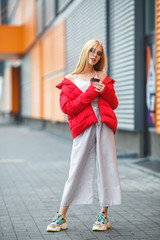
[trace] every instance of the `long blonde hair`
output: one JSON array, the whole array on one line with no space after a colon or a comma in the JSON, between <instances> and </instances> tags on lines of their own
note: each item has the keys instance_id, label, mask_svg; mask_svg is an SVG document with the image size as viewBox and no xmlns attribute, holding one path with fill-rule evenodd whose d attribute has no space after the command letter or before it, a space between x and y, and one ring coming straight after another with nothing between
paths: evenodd
<instances>
[{"instance_id":1,"label":"long blonde hair","mask_svg":"<svg viewBox=\"0 0 160 240\"><path fill-rule=\"evenodd\" d=\"M106 65L106 73L108 69L108 64L105 52L104 53L104 48L102 43L98 40L89 40L84 46L81 52L78 63L73 73L71 74L78 74L87 70L88 66L88 60L89 50L92 48L97 47L95 46L100 45L102 49L102 58L93 66L94 70L101 71L103 70Z\"/></svg>"}]
</instances>

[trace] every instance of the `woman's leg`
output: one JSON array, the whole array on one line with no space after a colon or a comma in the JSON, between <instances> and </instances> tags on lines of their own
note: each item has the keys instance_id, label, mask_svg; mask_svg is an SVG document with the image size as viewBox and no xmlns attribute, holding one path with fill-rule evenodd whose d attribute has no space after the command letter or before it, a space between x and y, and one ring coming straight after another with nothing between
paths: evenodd
<instances>
[{"instance_id":1,"label":"woman's leg","mask_svg":"<svg viewBox=\"0 0 160 240\"><path fill-rule=\"evenodd\" d=\"M47 231L49 232L52 231L50 232L55 231L59 231L63 229L63 230L68 228L66 221L66 216L65 216L69 207L70 206L60 206L60 208L59 213L56 214L52 221L47 227Z\"/></svg>"},{"instance_id":2,"label":"woman's leg","mask_svg":"<svg viewBox=\"0 0 160 240\"><path fill-rule=\"evenodd\" d=\"M97 127L97 152L98 174L98 187L100 206L105 206L116 205L121 204L122 199L121 192L121 188L117 161L115 143L114 134L112 130L103 123Z\"/></svg>"},{"instance_id":3,"label":"woman's leg","mask_svg":"<svg viewBox=\"0 0 160 240\"><path fill-rule=\"evenodd\" d=\"M63 218L64 218L68 210L69 206L60 206L59 213L60 214L61 214Z\"/></svg>"},{"instance_id":4,"label":"woman's leg","mask_svg":"<svg viewBox=\"0 0 160 240\"><path fill-rule=\"evenodd\" d=\"M91 204L93 199L93 187L94 177L96 166L96 148L95 150L96 142L96 130L94 125L92 125L84 131L84 132L74 139L72 147L70 166L69 175L64 187L64 189L60 206L63 206L61 210L63 214L63 212L64 206L69 206L72 204Z\"/></svg>"},{"instance_id":5,"label":"woman's leg","mask_svg":"<svg viewBox=\"0 0 160 240\"><path fill-rule=\"evenodd\" d=\"M101 213L104 213L105 216L107 216L108 208L109 207L101 207Z\"/></svg>"},{"instance_id":6,"label":"woman's leg","mask_svg":"<svg viewBox=\"0 0 160 240\"><path fill-rule=\"evenodd\" d=\"M99 213L95 222L93 225L92 231L93 229L93 231L96 230L103 231L101 230L105 231L110 228L110 226L107 214L108 210L108 206L105 206L101 207L101 212Z\"/></svg>"}]
</instances>

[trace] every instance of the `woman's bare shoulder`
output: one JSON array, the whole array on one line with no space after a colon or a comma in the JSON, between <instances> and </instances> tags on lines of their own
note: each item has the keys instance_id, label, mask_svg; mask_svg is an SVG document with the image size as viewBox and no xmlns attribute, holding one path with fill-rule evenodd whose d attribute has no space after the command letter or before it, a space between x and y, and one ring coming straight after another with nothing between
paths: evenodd
<instances>
[{"instance_id":1,"label":"woman's bare shoulder","mask_svg":"<svg viewBox=\"0 0 160 240\"><path fill-rule=\"evenodd\" d=\"M75 79L74 75L70 74L68 74L64 77L68 79L69 79L69 80L74 82L75 80Z\"/></svg>"},{"instance_id":2,"label":"woman's bare shoulder","mask_svg":"<svg viewBox=\"0 0 160 240\"><path fill-rule=\"evenodd\" d=\"M107 74L106 72L102 71L97 71L98 76L101 81L102 81L106 78Z\"/></svg>"}]
</instances>

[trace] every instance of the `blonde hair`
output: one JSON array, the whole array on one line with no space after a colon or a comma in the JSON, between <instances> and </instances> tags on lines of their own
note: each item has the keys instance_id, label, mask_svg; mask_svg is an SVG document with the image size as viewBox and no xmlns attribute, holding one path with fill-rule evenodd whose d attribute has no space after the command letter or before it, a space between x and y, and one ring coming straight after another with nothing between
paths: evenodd
<instances>
[{"instance_id":1,"label":"blonde hair","mask_svg":"<svg viewBox=\"0 0 160 240\"><path fill-rule=\"evenodd\" d=\"M95 47L99 45L101 46L102 50L102 56L100 60L93 66L94 70L101 71L103 70L106 65L106 73L108 69L108 64L105 52L104 53L104 48L102 43L98 40L89 40L84 46L81 52L78 63L73 73L71 74L78 74L87 70L88 66L88 59L89 51L90 49Z\"/></svg>"}]
</instances>

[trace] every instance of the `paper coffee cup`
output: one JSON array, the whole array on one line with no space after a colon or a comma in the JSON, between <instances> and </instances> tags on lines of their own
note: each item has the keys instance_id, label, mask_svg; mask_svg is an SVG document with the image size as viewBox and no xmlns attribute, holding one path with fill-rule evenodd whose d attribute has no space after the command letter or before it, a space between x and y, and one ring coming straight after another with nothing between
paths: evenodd
<instances>
[{"instance_id":1,"label":"paper coffee cup","mask_svg":"<svg viewBox=\"0 0 160 240\"><path fill-rule=\"evenodd\" d=\"M94 78L94 77L90 79L91 85L92 87L95 82L99 82L101 81L97 78Z\"/></svg>"}]
</instances>

